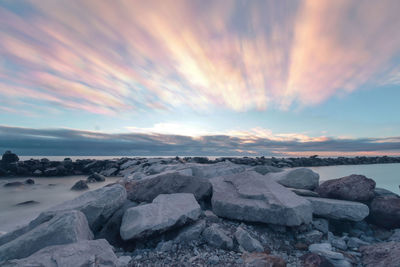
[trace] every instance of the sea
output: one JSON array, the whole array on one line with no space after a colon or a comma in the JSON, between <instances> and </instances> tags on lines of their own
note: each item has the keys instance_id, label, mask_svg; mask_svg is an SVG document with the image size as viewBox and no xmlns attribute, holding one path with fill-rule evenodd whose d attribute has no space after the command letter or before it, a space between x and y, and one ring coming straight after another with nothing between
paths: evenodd
<instances>
[{"instance_id":1,"label":"sea","mask_svg":"<svg viewBox=\"0 0 400 267\"><path fill-rule=\"evenodd\" d=\"M87 191L71 191L70 188L79 180L88 178L85 176L70 176L66 177L36 177L0 178L0 233L8 232L17 227L24 225L34 218L41 212L55 205L74 198ZM352 165L317 167L311 167L311 169L320 174L320 182L328 180L343 177L352 174L361 174L366 176L375 180L377 184L376 186L400 194L399 188L400 182L400 163L393 164ZM12 181L23 181L29 178L35 179L35 184L12 188L2 186L6 183ZM105 182L89 184L90 190L94 190L110 183L117 181L120 177L108 177ZM84 158L103 159L110 159L118 157L86 157ZM35 201L35 203L24 205L17 205L27 201ZM52 160L61 160L66 157L48 157ZM31 157L21 157L22 161ZM82 157L69 157L74 160Z\"/></svg>"}]
</instances>

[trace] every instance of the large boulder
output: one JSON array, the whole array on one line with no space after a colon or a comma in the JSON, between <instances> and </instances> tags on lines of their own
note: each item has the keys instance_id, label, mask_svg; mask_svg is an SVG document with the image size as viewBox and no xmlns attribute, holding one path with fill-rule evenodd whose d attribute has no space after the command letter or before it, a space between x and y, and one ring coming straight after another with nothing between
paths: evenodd
<instances>
[{"instance_id":1,"label":"large boulder","mask_svg":"<svg viewBox=\"0 0 400 267\"><path fill-rule=\"evenodd\" d=\"M192 175L198 177L207 178L211 178L220 176L237 174L246 171L246 166L235 164L229 161L222 161L224 162L220 162L213 164L204 164L190 163L186 164L185 168L190 168L192 171Z\"/></svg>"},{"instance_id":2,"label":"large boulder","mask_svg":"<svg viewBox=\"0 0 400 267\"><path fill-rule=\"evenodd\" d=\"M326 181L319 186L316 190L321 197L331 198L344 200L366 202L372 199L375 195L374 190L376 185L375 181L362 175L356 175L354 174L352 175L336 179Z\"/></svg>"},{"instance_id":3,"label":"large boulder","mask_svg":"<svg viewBox=\"0 0 400 267\"><path fill-rule=\"evenodd\" d=\"M124 214L120 230L120 234L123 240L136 239L149 236L158 233L164 232L168 230L197 220L201 213L201 208L192 194L186 193L178 193L176 194L162 194L155 198L151 204L142 205L137 207L129 208Z\"/></svg>"},{"instance_id":4,"label":"large boulder","mask_svg":"<svg viewBox=\"0 0 400 267\"><path fill-rule=\"evenodd\" d=\"M6 163L5 164L17 162L19 161L19 157L15 154L10 151L6 151L2 156L2 163Z\"/></svg>"},{"instance_id":5,"label":"large boulder","mask_svg":"<svg viewBox=\"0 0 400 267\"><path fill-rule=\"evenodd\" d=\"M98 231L117 209L123 205L126 200L126 191L124 187L118 184L113 185L104 187L91 191L85 193L74 199L65 202L55 206L49 209L49 211L79 210L85 214L89 223L89 225L93 231Z\"/></svg>"},{"instance_id":6,"label":"large boulder","mask_svg":"<svg viewBox=\"0 0 400 267\"><path fill-rule=\"evenodd\" d=\"M370 204L370 214L369 219L375 224L389 229L396 228L400 228L400 198L393 196L385 196L383 197L375 197Z\"/></svg>"},{"instance_id":7,"label":"large boulder","mask_svg":"<svg viewBox=\"0 0 400 267\"><path fill-rule=\"evenodd\" d=\"M311 222L312 218L312 209L311 205L308 201L267 177L251 171L238 174L219 177L210 180L213 185L212 208L214 213L218 216L236 220L276 224L280 225L293 226Z\"/></svg>"},{"instance_id":8,"label":"large boulder","mask_svg":"<svg viewBox=\"0 0 400 267\"><path fill-rule=\"evenodd\" d=\"M267 175L280 184L286 187L294 188L299 189L305 189L312 190L318 187L319 183L319 174L314 172L310 169L304 168L298 168L296 169L291 169L280 172L271 173Z\"/></svg>"},{"instance_id":9,"label":"large boulder","mask_svg":"<svg viewBox=\"0 0 400 267\"><path fill-rule=\"evenodd\" d=\"M114 253L112 248L107 241L103 239L97 240L83 240L75 243L64 245L59 245L49 246L42 249L33 254L29 257L17 260L11 260L5 263L1 266L8 267L33 266L59 267L60 266L66 267L87 266L116 267L118 263L118 259Z\"/></svg>"},{"instance_id":10,"label":"large boulder","mask_svg":"<svg viewBox=\"0 0 400 267\"><path fill-rule=\"evenodd\" d=\"M5 234L0 237L0 260L18 259L26 257L47 246L73 243L82 240L89 240L93 238L93 234L89 228L85 215L81 212L77 211L66 211L68 212L53 213L51 212L43 213L29 224L12 232Z\"/></svg>"},{"instance_id":11,"label":"large boulder","mask_svg":"<svg viewBox=\"0 0 400 267\"><path fill-rule=\"evenodd\" d=\"M212 190L212 186L208 179L190 176L182 175L179 173L175 172L173 173L168 173L137 181L127 182L125 185L129 199L136 202L152 202L154 198L161 194L184 193L192 193L195 197L197 201L202 201L211 197Z\"/></svg>"},{"instance_id":12,"label":"large boulder","mask_svg":"<svg viewBox=\"0 0 400 267\"><path fill-rule=\"evenodd\" d=\"M313 209L313 213L318 216L330 219L345 220L356 221L360 221L367 217L369 213L369 209L367 205L357 202L348 201L333 199L322 198L310 197L303 197L313 204L312 205Z\"/></svg>"},{"instance_id":13,"label":"large boulder","mask_svg":"<svg viewBox=\"0 0 400 267\"><path fill-rule=\"evenodd\" d=\"M379 243L372 245L361 247L360 250L362 254L362 260L363 266L370 267L383 267L396 266L400 266L400 242L382 242L384 243Z\"/></svg>"}]
</instances>

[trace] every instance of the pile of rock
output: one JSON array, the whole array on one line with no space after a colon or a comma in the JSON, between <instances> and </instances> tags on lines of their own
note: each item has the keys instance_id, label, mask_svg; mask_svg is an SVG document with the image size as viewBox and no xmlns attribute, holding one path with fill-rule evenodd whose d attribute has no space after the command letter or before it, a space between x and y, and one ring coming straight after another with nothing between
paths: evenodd
<instances>
[{"instance_id":1,"label":"pile of rock","mask_svg":"<svg viewBox=\"0 0 400 267\"><path fill-rule=\"evenodd\" d=\"M362 266L399 266L400 235L399 216L399 198L396 194L377 189L373 180L360 175L353 175L319 184L319 174L304 168L283 170L268 166L245 167L228 161L214 163L182 163L178 158L171 162L155 161L146 165L139 160L127 160L119 166L126 174L118 183L87 192L77 198L53 207L42 213L27 225L12 232L0 236L0 265L5 266L96 266L200 266L210 265L231 266ZM101 181L103 177L96 173L88 181Z\"/></svg>"}]
</instances>

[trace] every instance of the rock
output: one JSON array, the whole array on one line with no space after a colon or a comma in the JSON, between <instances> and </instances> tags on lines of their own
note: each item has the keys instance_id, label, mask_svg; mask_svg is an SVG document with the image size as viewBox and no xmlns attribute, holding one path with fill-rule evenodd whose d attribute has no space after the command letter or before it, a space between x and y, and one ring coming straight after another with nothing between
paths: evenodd
<instances>
[{"instance_id":1,"label":"rock","mask_svg":"<svg viewBox=\"0 0 400 267\"><path fill-rule=\"evenodd\" d=\"M107 221L101 229L96 235L96 239L103 238L107 240L110 244L114 246L121 247L123 243L123 241L121 238L120 233L120 229L122 221L123 216L127 209L134 207L136 207L138 204L129 200L126 200L124 204L117 210L113 213L111 217Z\"/></svg>"},{"instance_id":2,"label":"rock","mask_svg":"<svg viewBox=\"0 0 400 267\"><path fill-rule=\"evenodd\" d=\"M128 256L120 256L122 257L118 257L118 260L117 267L128 267L130 262L132 259L132 257Z\"/></svg>"},{"instance_id":3,"label":"rock","mask_svg":"<svg viewBox=\"0 0 400 267\"><path fill-rule=\"evenodd\" d=\"M369 219L375 224L379 226L384 227L388 229L400 228L400 198L389 196L383 197L375 197L372 201L370 205L370 214Z\"/></svg>"},{"instance_id":4,"label":"rock","mask_svg":"<svg viewBox=\"0 0 400 267\"><path fill-rule=\"evenodd\" d=\"M379 243L373 245L365 246L361 247L360 250L362 254L362 262L364 266L369 267L380 267L399 266L400 260L400 242L385 242Z\"/></svg>"},{"instance_id":5,"label":"rock","mask_svg":"<svg viewBox=\"0 0 400 267\"><path fill-rule=\"evenodd\" d=\"M197 220L201 213L201 210L199 205L192 194L184 193L178 193L176 194L162 194L155 198L152 203L128 209L123 216L120 232L122 239L125 240L135 239L149 236L158 233L164 232L172 228L186 224Z\"/></svg>"},{"instance_id":6,"label":"rock","mask_svg":"<svg viewBox=\"0 0 400 267\"><path fill-rule=\"evenodd\" d=\"M76 182L71 188L71 190L77 191L88 190L89 188L86 181L84 180L80 180Z\"/></svg>"},{"instance_id":7,"label":"rock","mask_svg":"<svg viewBox=\"0 0 400 267\"><path fill-rule=\"evenodd\" d=\"M7 262L3 265L4 267L35 266L41 266L52 267L61 266L65 267L88 266L115 267L124 265L118 265L119 262L111 247L106 240L102 239L97 240L83 240L73 244L48 246L38 251L29 257L17 260L12 260Z\"/></svg>"},{"instance_id":8,"label":"rock","mask_svg":"<svg viewBox=\"0 0 400 267\"><path fill-rule=\"evenodd\" d=\"M176 243L188 243L194 240L198 240L202 233L206 227L206 223L205 220L200 220L191 225L186 226L180 229L177 235L174 239L175 244Z\"/></svg>"},{"instance_id":9,"label":"rock","mask_svg":"<svg viewBox=\"0 0 400 267\"><path fill-rule=\"evenodd\" d=\"M393 192L386 189L380 188L375 188L374 190L375 196L388 196L399 197L399 195Z\"/></svg>"},{"instance_id":10,"label":"rock","mask_svg":"<svg viewBox=\"0 0 400 267\"><path fill-rule=\"evenodd\" d=\"M329 261L336 267L352 267L352 264L344 258L344 255L340 253L332 251L332 246L328 243L321 243L319 244L314 244L310 245L309 250L311 252L320 255L324 257Z\"/></svg>"},{"instance_id":11,"label":"rock","mask_svg":"<svg viewBox=\"0 0 400 267\"><path fill-rule=\"evenodd\" d=\"M400 229L395 229L393 234L392 234L388 240L389 241L391 241L400 242Z\"/></svg>"},{"instance_id":12,"label":"rock","mask_svg":"<svg viewBox=\"0 0 400 267\"><path fill-rule=\"evenodd\" d=\"M115 175L116 175L116 174L118 171L118 169L114 167L110 168L106 170L102 171L100 175L109 177Z\"/></svg>"},{"instance_id":13,"label":"rock","mask_svg":"<svg viewBox=\"0 0 400 267\"><path fill-rule=\"evenodd\" d=\"M323 198L307 197L303 197L311 202L313 209L313 213L318 216L330 219L360 221L367 217L369 213L369 208L364 204L356 202L340 200Z\"/></svg>"},{"instance_id":14,"label":"rock","mask_svg":"<svg viewBox=\"0 0 400 267\"><path fill-rule=\"evenodd\" d=\"M228 161L222 161L224 162L220 162L213 164L186 164L188 168L192 169L192 172L193 176L197 177L206 178L210 178L227 175L232 175L240 173L245 171L246 167L244 166L235 164Z\"/></svg>"},{"instance_id":15,"label":"rock","mask_svg":"<svg viewBox=\"0 0 400 267\"><path fill-rule=\"evenodd\" d=\"M302 189L313 190L318 187L319 183L319 175L311 170L306 168L298 168L296 169L291 169L280 172L267 174L267 176L271 178L283 186L298 189Z\"/></svg>"},{"instance_id":16,"label":"rock","mask_svg":"<svg viewBox=\"0 0 400 267\"><path fill-rule=\"evenodd\" d=\"M304 189L288 188L289 189L296 194L300 196L306 196L315 197L319 197L319 194L313 191Z\"/></svg>"},{"instance_id":17,"label":"rock","mask_svg":"<svg viewBox=\"0 0 400 267\"><path fill-rule=\"evenodd\" d=\"M318 230L325 234L327 234L329 230L329 224L328 220L321 218L314 218L312 222L313 227Z\"/></svg>"},{"instance_id":18,"label":"rock","mask_svg":"<svg viewBox=\"0 0 400 267\"><path fill-rule=\"evenodd\" d=\"M7 187L17 187L22 186L25 184L21 182L8 182L10 183L6 183L2 186Z\"/></svg>"},{"instance_id":19,"label":"rock","mask_svg":"<svg viewBox=\"0 0 400 267\"><path fill-rule=\"evenodd\" d=\"M264 249L260 242L254 238L250 236L250 234L240 227L238 227L234 235L238 243L245 251L250 252L262 252L265 250Z\"/></svg>"},{"instance_id":20,"label":"rock","mask_svg":"<svg viewBox=\"0 0 400 267\"><path fill-rule=\"evenodd\" d=\"M30 179L27 179L23 182L26 184L32 185L36 183L35 182L34 180L29 178Z\"/></svg>"},{"instance_id":21,"label":"rock","mask_svg":"<svg viewBox=\"0 0 400 267\"><path fill-rule=\"evenodd\" d=\"M356 175L354 174L352 175L336 179L326 181L319 186L315 191L322 197L331 198L344 200L365 202L371 200L375 195L374 190L376 185L375 181L366 177L362 175Z\"/></svg>"},{"instance_id":22,"label":"rock","mask_svg":"<svg viewBox=\"0 0 400 267\"><path fill-rule=\"evenodd\" d=\"M216 223L220 222L220 218L214 214L211 210L205 210L203 213L205 218L207 222Z\"/></svg>"},{"instance_id":23,"label":"rock","mask_svg":"<svg viewBox=\"0 0 400 267\"><path fill-rule=\"evenodd\" d=\"M370 244L358 238L354 237L350 237L348 241L347 242L347 247L351 249L356 249L360 247L361 246L369 245Z\"/></svg>"},{"instance_id":24,"label":"rock","mask_svg":"<svg viewBox=\"0 0 400 267\"><path fill-rule=\"evenodd\" d=\"M44 173L40 170L38 169L34 171L33 174L35 176L40 176Z\"/></svg>"},{"instance_id":25,"label":"rock","mask_svg":"<svg viewBox=\"0 0 400 267\"><path fill-rule=\"evenodd\" d=\"M227 236L227 235L224 230L223 230L216 224L212 224L212 225L208 227L204 230L202 235L206 242L210 245L217 248L225 249L229 250L233 248L233 242L231 238Z\"/></svg>"},{"instance_id":26,"label":"rock","mask_svg":"<svg viewBox=\"0 0 400 267\"><path fill-rule=\"evenodd\" d=\"M262 175L265 175L269 173L281 172L283 170L281 169L273 166L263 165L261 166L256 166L250 169Z\"/></svg>"},{"instance_id":27,"label":"rock","mask_svg":"<svg viewBox=\"0 0 400 267\"><path fill-rule=\"evenodd\" d=\"M301 266L306 267L333 267L335 266L331 263L324 257L320 255L313 253L308 253L300 257L301 260L303 265Z\"/></svg>"},{"instance_id":28,"label":"rock","mask_svg":"<svg viewBox=\"0 0 400 267\"><path fill-rule=\"evenodd\" d=\"M137 163L141 163L139 161L135 160L130 160L126 162L119 167L121 168L119 169L124 170L130 167L139 164Z\"/></svg>"},{"instance_id":29,"label":"rock","mask_svg":"<svg viewBox=\"0 0 400 267\"><path fill-rule=\"evenodd\" d=\"M6 151L2 156L2 163L6 163L5 164L17 162L19 161L19 157L15 154L10 151Z\"/></svg>"},{"instance_id":30,"label":"rock","mask_svg":"<svg viewBox=\"0 0 400 267\"><path fill-rule=\"evenodd\" d=\"M216 255L211 256L208 260L208 263L212 265L214 265L218 264L220 260L218 256Z\"/></svg>"},{"instance_id":31,"label":"rock","mask_svg":"<svg viewBox=\"0 0 400 267\"><path fill-rule=\"evenodd\" d=\"M46 176L55 176L59 175L58 169L55 167L51 167L53 168L48 168L44 170L43 175Z\"/></svg>"},{"instance_id":32,"label":"rock","mask_svg":"<svg viewBox=\"0 0 400 267\"><path fill-rule=\"evenodd\" d=\"M254 253L244 253L242 257L244 261L244 266L249 267L259 267L263 266L268 267L286 267L286 261L282 258L278 256L270 255L266 253L261 253L258 252Z\"/></svg>"},{"instance_id":33,"label":"rock","mask_svg":"<svg viewBox=\"0 0 400 267\"><path fill-rule=\"evenodd\" d=\"M323 236L323 233L317 230L313 230L305 233L303 233L297 236L297 240L301 242L309 245L315 243L320 242Z\"/></svg>"},{"instance_id":34,"label":"rock","mask_svg":"<svg viewBox=\"0 0 400 267\"><path fill-rule=\"evenodd\" d=\"M30 201L27 201L16 204L16 206L30 205L35 204L39 204L39 202L32 200L28 200Z\"/></svg>"},{"instance_id":35,"label":"rock","mask_svg":"<svg viewBox=\"0 0 400 267\"><path fill-rule=\"evenodd\" d=\"M330 241L331 245L336 248L344 251L348 249L346 241L345 242L344 238L336 238L336 237L331 240Z\"/></svg>"},{"instance_id":36,"label":"rock","mask_svg":"<svg viewBox=\"0 0 400 267\"><path fill-rule=\"evenodd\" d=\"M202 201L211 198L212 188L211 183L206 179L197 177L181 175L182 174L176 173L170 173L158 175L154 177L136 181L129 182L125 185L128 195L128 199L137 202L150 202L160 194L187 193L192 193L195 197L197 201Z\"/></svg>"},{"instance_id":37,"label":"rock","mask_svg":"<svg viewBox=\"0 0 400 267\"><path fill-rule=\"evenodd\" d=\"M24 258L47 246L65 244L77 242L81 240L89 240L93 238L93 235L89 228L88 223L84 214L78 211L70 211L57 214L51 213L45 213L41 215L27 225L14 231L1 236L0 239L0 259L6 260Z\"/></svg>"},{"instance_id":38,"label":"rock","mask_svg":"<svg viewBox=\"0 0 400 267\"><path fill-rule=\"evenodd\" d=\"M55 206L49 209L51 211L78 210L82 211L86 216L89 223L90 228L95 232L99 231L105 223L117 209L123 205L126 200L126 191L122 186L118 184L113 185L100 188L99 189L87 192L74 199L65 202Z\"/></svg>"},{"instance_id":39,"label":"rock","mask_svg":"<svg viewBox=\"0 0 400 267\"><path fill-rule=\"evenodd\" d=\"M218 216L236 220L276 224L290 226L296 226L301 224L310 222L312 219L312 207L308 201L298 196L286 188L270 179L255 172L251 171L233 175L218 177L210 180L213 186L212 207L213 212Z\"/></svg>"},{"instance_id":40,"label":"rock","mask_svg":"<svg viewBox=\"0 0 400 267\"><path fill-rule=\"evenodd\" d=\"M169 241L163 242L164 241L160 242L159 242L156 248L157 251L162 252L168 252L172 250L174 245L173 241Z\"/></svg>"},{"instance_id":41,"label":"rock","mask_svg":"<svg viewBox=\"0 0 400 267\"><path fill-rule=\"evenodd\" d=\"M100 182L104 182L106 180L104 176L97 173L94 173L92 174L88 177L86 181L89 183Z\"/></svg>"}]
</instances>

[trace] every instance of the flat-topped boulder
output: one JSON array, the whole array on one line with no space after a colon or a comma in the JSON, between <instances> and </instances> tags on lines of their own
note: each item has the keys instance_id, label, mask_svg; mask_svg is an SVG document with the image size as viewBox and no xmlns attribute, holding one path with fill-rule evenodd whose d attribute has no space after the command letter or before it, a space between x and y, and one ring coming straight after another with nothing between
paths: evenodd
<instances>
[{"instance_id":1,"label":"flat-topped boulder","mask_svg":"<svg viewBox=\"0 0 400 267\"><path fill-rule=\"evenodd\" d=\"M280 172L269 173L268 176L280 184L286 187L294 188L299 189L305 189L312 190L318 187L319 183L319 174L314 172L310 169L304 168L298 168L296 169L291 169Z\"/></svg>"},{"instance_id":2,"label":"flat-topped boulder","mask_svg":"<svg viewBox=\"0 0 400 267\"><path fill-rule=\"evenodd\" d=\"M353 174L353 175L348 176L336 179L329 180L322 183L315 191L322 197L345 200L365 202L371 200L375 195L374 190L376 185L375 181L362 175Z\"/></svg>"},{"instance_id":3,"label":"flat-topped boulder","mask_svg":"<svg viewBox=\"0 0 400 267\"><path fill-rule=\"evenodd\" d=\"M193 194L185 193L179 193L175 194L162 194L155 198L152 203L131 208L126 211L123 217L120 230L120 234L123 240L136 239L149 236L157 233L161 233L173 228L192 222L196 221L199 217L201 213L201 209Z\"/></svg>"},{"instance_id":4,"label":"flat-topped boulder","mask_svg":"<svg viewBox=\"0 0 400 267\"><path fill-rule=\"evenodd\" d=\"M130 181L125 184L125 188L127 189L128 199L137 202L152 202L154 198L161 194L186 193L192 193L195 197L197 201L202 201L211 197L212 190L212 186L208 179L184 175L176 172L170 173L162 174L149 178L137 181Z\"/></svg>"},{"instance_id":5,"label":"flat-topped boulder","mask_svg":"<svg viewBox=\"0 0 400 267\"><path fill-rule=\"evenodd\" d=\"M84 213L89 223L89 225L93 231L98 231L102 226L111 216L117 209L123 205L126 199L126 191L124 187L118 184L113 184L113 185L100 188L99 189L87 192L74 199L67 201L55 206L50 208L49 211L57 212L58 211L74 210L78 210Z\"/></svg>"},{"instance_id":6,"label":"flat-topped boulder","mask_svg":"<svg viewBox=\"0 0 400 267\"><path fill-rule=\"evenodd\" d=\"M312 206L307 200L297 195L288 189L269 178L252 171L248 171L238 174L218 177L210 180L213 186L212 207L214 213L218 216L236 220L267 223L290 226L295 226L312 221Z\"/></svg>"},{"instance_id":7,"label":"flat-topped boulder","mask_svg":"<svg viewBox=\"0 0 400 267\"><path fill-rule=\"evenodd\" d=\"M98 240L83 240L75 243L64 245L58 245L46 247L26 258L5 262L2 266L7 267L34 266L56 267L61 266L67 267L84 266L90 266L113 267L118 266L118 260L109 243L104 239L100 239Z\"/></svg>"},{"instance_id":8,"label":"flat-topped boulder","mask_svg":"<svg viewBox=\"0 0 400 267\"><path fill-rule=\"evenodd\" d=\"M50 212L46 213L43 213L29 224L14 231L1 236L0 239L0 263L2 260L17 259L27 257L39 250L48 246L73 243L82 240L89 240L93 238L93 234L89 228L87 220L84 214L79 211L68 211L54 214Z\"/></svg>"},{"instance_id":9,"label":"flat-topped boulder","mask_svg":"<svg viewBox=\"0 0 400 267\"><path fill-rule=\"evenodd\" d=\"M313 212L315 215L326 218L331 219L356 221L360 221L367 217L369 213L369 209L367 205L358 202L348 201L333 199L322 198L312 197L303 197L312 203Z\"/></svg>"},{"instance_id":10,"label":"flat-topped boulder","mask_svg":"<svg viewBox=\"0 0 400 267\"><path fill-rule=\"evenodd\" d=\"M190 163L186 164L186 168L190 168L192 171L193 176L205 178L211 178L220 176L237 174L245 171L246 167L242 165L238 165L230 162L231 161L222 161L224 162L220 162L213 164L204 164Z\"/></svg>"}]
</instances>

